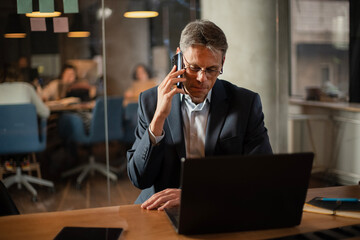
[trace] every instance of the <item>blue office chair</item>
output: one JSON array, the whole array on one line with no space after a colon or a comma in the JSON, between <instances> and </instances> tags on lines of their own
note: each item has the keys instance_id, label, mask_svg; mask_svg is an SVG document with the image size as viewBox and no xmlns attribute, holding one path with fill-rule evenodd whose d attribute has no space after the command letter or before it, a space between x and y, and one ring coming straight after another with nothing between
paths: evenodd
<instances>
[{"instance_id":1,"label":"blue office chair","mask_svg":"<svg viewBox=\"0 0 360 240\"><path fill-rule=\"evenodd\" d=\"M91 149L91 145L97 143L105 142L105 123L104 102L104 98L98 98L94 109L93 110L90 125L88 132L86 130L83 119L77 113L66 113L61 115L58 122L60 133L60 135L68 141L78 143L89 147L90 152L89 163L80 166L62 173L62 177L66 177L81 172L81 173L77 178L77 187L80 187L82 181L90 171L92 172L97 171L108 177L113 181L117 181L117 175L111 171L117 171L115 168L110 167L110 171L107 171L106 165L95 162L95 158L92 154ZM123 124L123 109L122 105L123 97L109 97L107 101L108 111L108 141L123 139L124 135Z\"/></svg>"},{"instance_id":2,"label":"blue office chair","mask_svg":"<svg viewBox=\"0 0 360 240\"><path fill-rule=\"evenodd\" d=\"M132 145L134 143L135 139L135 130L137 126L137 120L138 118L137 113L138 107L138 103L130 103L125 107L124 116L124 126L125 134L123 140L124 143L128 145Z\"/></svg>"},{"instance_id":3,"label":"blue office chair","mask_svg":"<svg viewBox=\"0 0 360 240\"><path fill-rule=\"evenodd\" d=\"M54 186L53 182L27 175L22 174L22 168L19 160L20 156L32 153L31 156L35 159L35 152L40 152L44 150L46 146L46 133L47 119L41 119L40 128L40 134L35 106L32 104L16 104L14 105L0 105L0 114L1 118L0 123L0 155L9 155L18 159L16 166L16 174L8 177L2 181L8 189L12 184L17 183L19 188L23 185L32 193L34 202L37 200L37 192L30 183L35 183L53 188Z\"/></svg>"}]
</instances>

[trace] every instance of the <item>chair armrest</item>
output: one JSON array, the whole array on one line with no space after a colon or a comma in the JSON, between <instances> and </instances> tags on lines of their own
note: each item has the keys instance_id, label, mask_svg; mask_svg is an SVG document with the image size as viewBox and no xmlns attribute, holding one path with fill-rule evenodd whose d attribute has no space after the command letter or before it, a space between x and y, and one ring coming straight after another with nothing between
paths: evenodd
<instances>
[{"instance_id":1,"label":"chair armrest","mask_svg":"<svg viewBox=\"0 0 360 240\"><path fill-rule=\"evenodd\" d=\"M40 121L39 141L41 144L45 144L46 147L47 135L47 118L41 118Z\"/></svg>"}]
</instances>

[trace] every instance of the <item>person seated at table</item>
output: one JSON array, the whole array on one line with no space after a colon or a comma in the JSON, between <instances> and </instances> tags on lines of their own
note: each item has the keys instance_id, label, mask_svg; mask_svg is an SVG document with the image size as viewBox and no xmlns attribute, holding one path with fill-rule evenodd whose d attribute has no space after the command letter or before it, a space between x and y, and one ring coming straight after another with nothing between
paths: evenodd
<instances>
[{"instance_id":1,"label":"person seated at table","mask_svg":"<svg viewBox=\"0 0 360 240\"><path fill-rule=\"evenodd\" d=\"M18 74L19 74L19 82L23 82L30 83L34 88L39 96L41 96L42 90L42 80L39 75L38 69L36 68L31 68L29 63L29 59L25 56L20 56L17 62L17 66L16 66Z\"/></svg>"},{"instance_id":2,"label":"person seated at table","mask_svg":"<svg viewBox=\"0 0 360 240\"><path fill-rule=\"evenodd\" d=\"M125 91L123 104L125 106L130 103L137 103L140 93L157 85L156 80L157 79L152 78L152 74L150 69L143 64L138 64L134 69L132 77L133 81L130 87Z\"/></svg>"},{"instance_id":3,"label":"person seated at table","mask_svg":"<svg viewBox=\"0 0 360 240\"><path fill-rule=\"evenodd\" d=\"M0 104L4 105L5 104L22 104L31 103L35 105L38 116L44 118L48 118L50 114L50 110L44 103L37 93L32 85L28 83L19 81L21 78L15 67L7 66L2 66L0 73Z\"/></svg>"},{"instance_id":4,"label":"person seated at table","mask_svg":"<svg viewBox=\"0 0 360 240\"><path fill-rule=\"evenodd\" d=\"M52 81L44 88L42 92L42 96L45 101L54 100L58 100L67 97L74 96L74 93L71 94L71 91L82 89L88 92L88 98L91 99L95 97L96 93L96 88L88 83L84 81L82 81L77 78L76 69L73 65L65 64L62 69L60 76L60 78ZM78 97L80 96L75 96Z\"/></svg>"},{"instance_id":5,"label":"person seated at table","mask_svg":"<svg viewBox=\"0 0 360 240\"><path fill-rule=\"evenodd\" d=\"M127 165L128 175L132 183L137 187L142 190L135 203L140 204L142 208L163 210L165 208L180 205L181 190L180 186L181 158L195 158L219 155L238 155L271 154L272 150L264 120L261 101L259 94L232 84L225 80L217 79L223 72L225 57L228 46L225 34L215 23L205 20L198 20L188 24L181 33L178 52L182 52L183 69L177 69L175 64L169 73L159 85L141 93L139 99L138 122L135 134L136 139L132 147L127 153ZM183 88L175 87L178 82L182 82ZM206 163L204 163L204 171L206 171Z\"/></svg>"}]
</instances>

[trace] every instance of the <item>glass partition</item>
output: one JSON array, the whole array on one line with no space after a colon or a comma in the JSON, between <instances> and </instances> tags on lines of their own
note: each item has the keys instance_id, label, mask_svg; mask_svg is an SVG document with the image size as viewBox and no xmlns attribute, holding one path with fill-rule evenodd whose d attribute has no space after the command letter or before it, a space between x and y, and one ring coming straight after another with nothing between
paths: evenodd
<instances>
[{"instance_id":1,"label":"glass partition","mask_svg":"<svg viewBox=\"0 0 360 240\"><path fill-rule=\"evenodd\" d=\"M84 0L72 1L54 0L54 6L42 5L44 1L32 0L27 1L0 1L0 48L1 82L26 82L51 111L46 123L46 147L31 155L12 153L1 156L1 176L3 180L14 175L19 165L23 175L31 174L54 183L54 188L31 183L36 191L36 197L25 187L18 189L16 184L9 186L8 190L22 214L39 212L67 210L126 204L132 204L140 191L131 184L126 174L126 150L131 146L133 139L127 135L122 133L126 127L111 125L119 121L124 124L130 119L126 116L123 101L126 90L133 85L136 65L142 64L151 70L151 76L156 83L160 82L170 69L170 57L176 50L181 30L189 21L199 17L200 9L198 0L182 1L161 0L157 1L142 1L160 14L154 18L125 18L124 14L136 0ZM42 18L26 16L30 4L32 11L37 11L41 8L60 12L60 16ZM20 30L21 35L6 35ZM9 104L15 102L9 98Z\"/></svg>"}]
</instances>

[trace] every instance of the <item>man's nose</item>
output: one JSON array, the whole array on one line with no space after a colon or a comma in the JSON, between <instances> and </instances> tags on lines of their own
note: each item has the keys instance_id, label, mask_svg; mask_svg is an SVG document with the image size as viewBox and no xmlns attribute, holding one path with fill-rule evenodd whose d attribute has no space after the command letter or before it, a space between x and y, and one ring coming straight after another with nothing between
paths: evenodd
<instances>
[{"instance_id":1,"label":"man's nose","mask_svg":"<svg viewBox=\"0 0 360 240\"><path fill-rule=\"evenodd\" d=\"M203 82L207 80L206 73L207 72L203 70L199 70L197 74L197 79L199 82Z\"/></svg>"}]
</instances>

